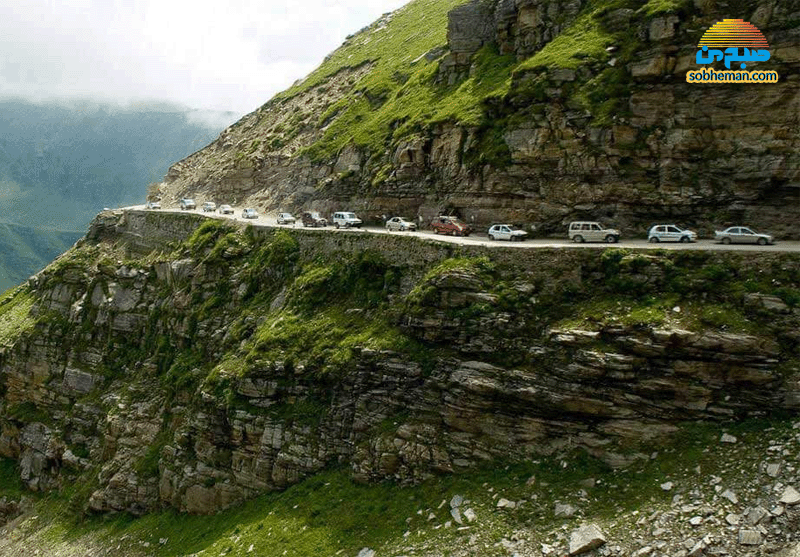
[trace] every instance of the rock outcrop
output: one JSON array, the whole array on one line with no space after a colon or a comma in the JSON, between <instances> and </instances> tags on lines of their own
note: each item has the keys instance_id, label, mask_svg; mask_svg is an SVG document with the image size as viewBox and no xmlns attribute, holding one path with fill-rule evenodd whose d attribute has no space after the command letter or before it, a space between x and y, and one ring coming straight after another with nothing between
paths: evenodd
<instances>
[{"instance_id":1,"label":"rock outcrop","mask_svg":"<svg viewBox=\"0 0 800 557\"><path fill-rule=\"evenodd\" d=\"M636 449L642 442L659 442L686 420L736 420L772 409L795 413L800 405L797 292L800 262L793 254L678 253L644 256L618 251L460 248L398 236L333 234L313 231L234 230L199 217L130 211L100 215L85 241L10 297L33 296L35 325L21 329L13 343L0 351L0 456L18 460L22 482L31 490L47 491L83 477L86 509L143 513L165 505L193 513L210 513L267 490L283 488L333 464L348 464L357 480L414 483L438 473L452 473L491 461L584 451L618 467L644 457ZM781 284L745 294L740 288L755 284L765 266ZM739 278L722 290L715 286L733 273ZM696 296L705 296L705 310L690 304ZM183 239L176 251L162 251Z\"/></svg>"}]
</instances>

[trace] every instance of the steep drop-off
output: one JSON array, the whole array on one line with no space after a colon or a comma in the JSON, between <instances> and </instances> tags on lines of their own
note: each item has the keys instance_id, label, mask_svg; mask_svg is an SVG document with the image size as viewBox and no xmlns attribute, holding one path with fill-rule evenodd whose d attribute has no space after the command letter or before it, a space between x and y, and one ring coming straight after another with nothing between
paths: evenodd
<instances>
[{"instance_id":1,"label":"steep drop-off","mask_svg":"<svg viewBox=\"0 0 800 557\"><path fill-rule=\"evenodd\" d=\"M517 0L417 0L347 39L314 73L226 130L213 144L173 166L161 187L172 202L182 195L277 209L357 210L369 218L385 213L430 217L441 211L455 212L478 223L509 221L535 226L542 232L560 232L570 219L606 219L631 232L640 232L655 221L674 220L697 227L705 234L721 226L744 222L786 238L796 238L800 204L798 173L798 2L631 0L601 1ZM780 72L780 83L765 85L696 85L685 83L685 72L696 67L697 43L706 29L722 18L743 18L760 28L770 44L771 60L756 67Z\"/></svg>"},{"instance_id":2,"label":"steep drop-off","mask_svg":"<svg viewBox=\"0 0 800 557\"><path fill-rule=\"evenodd\" d=\"M798 410L799 394L800 259L791 254L488 249L435 243L409 237L242 228L198 216L129 211L101 213L81 244L0 302L0 456L17 460L23 485L35 492L62 489L81 479L73 499L76 510L146 512L167 506L194 513L210 513L266 491L284 488L328 467L345 465L356 480L413 483L442 474L458 473L492 462L585 452L617 468L641 459L643 443L662 443L686 421L734 422L744 418Z\"/></svg>"}]
</instances>

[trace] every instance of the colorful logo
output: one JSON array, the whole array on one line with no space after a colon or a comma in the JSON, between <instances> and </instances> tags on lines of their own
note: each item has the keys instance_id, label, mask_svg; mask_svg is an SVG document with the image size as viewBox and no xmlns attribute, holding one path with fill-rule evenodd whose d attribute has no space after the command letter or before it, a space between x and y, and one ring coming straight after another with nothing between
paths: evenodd
<instances>
[{"instance_id":1,"label":"colorful logo","mask_svg":"<svg viewBox=\"0 0 800 557\"><path fill-rule=\"evenodd\" d=\"M739 62L741 71L747 68L747 62L764 62L769 60L771 56L768 42L760 30L750 23L739 19L725 19L711 26L701 38L695 58L697 64L704 65L723 61L726 68L730 70L732 62ZM686 82L763 83L773 83L778 81L778 72L732 71L716 71L710 68L701 70L687 72Z\"/></svg>"}]
</instances>

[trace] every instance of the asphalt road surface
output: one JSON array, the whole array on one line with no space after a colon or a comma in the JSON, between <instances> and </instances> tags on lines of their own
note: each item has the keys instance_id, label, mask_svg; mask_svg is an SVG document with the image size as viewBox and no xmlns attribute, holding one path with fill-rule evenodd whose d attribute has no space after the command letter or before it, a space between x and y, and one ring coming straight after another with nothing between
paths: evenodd
<instances>
[{"instance_id":1,"label":"asphalt road surface","mask_svg":"<svg viewBox=\"0 0 800 557\"><path fill-rule=\"evenodd\" d=\"M484 231L465 237L444 236L436 234L431 230L397 232L387 232L383 227L373 226L366 226L359 229L337 229L330 225L325 228L318 228L314 230L324 230L332 233L355 234L382 234L405 235L458 244L521 249L542 248L557 248L600 249L612 246L616 247L640 249L705 250L736 251L800 252L800 241L779 241L773 245L762 246L746 244L737 244L725 245L717 243L710 239L701 239L694 243L650 243L645 239L622 239L616 244L598 243L574 243L567 239L538 238L530 239L520 242L489 240ZM199 214L210 218L227 219L262 227L277 228L304 228L300 222L295 225L277 225L275 214L260 214L259 219L245 219L241 217L242 208L234 207L234 215L222 215L218 213L204 212L200 208L189 211L183 211L177 208L167 208L154 211L162 212ZM144 205L123 208L123 210L147 210Z\"/></svg>"}]
</instances>

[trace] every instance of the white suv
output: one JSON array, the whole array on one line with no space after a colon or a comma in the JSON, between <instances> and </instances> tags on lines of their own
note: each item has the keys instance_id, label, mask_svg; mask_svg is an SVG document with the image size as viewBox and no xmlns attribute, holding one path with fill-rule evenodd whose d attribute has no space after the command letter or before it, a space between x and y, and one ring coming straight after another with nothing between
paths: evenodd
<instances>
[{"instance_id":1,"label":"white suv","mask_svg":"<svg viewBox=\"0 0 800 557\"><path fill-rule=\"evenodd\" d=\"M685 243L697 241L697 233L687 229L682 229L675 225L656 225L650 229L648 237L649 242L656 243L664 241L669 242L680 242Z\"/></svg>"},{"instance_id":2,"label":"white suv","mask_svg":"<svg viewBox=\"0 0 800 557\"><path fill-rule=\"evenodd\" d=\"M350 212L335 212L333 218L333 223L337 229L341 227L348 228L354 227L357 228L361 228L362 222L354 213Z\"/></svg>"},{"instance_id":3,"label":"white suv","mask_svg":"<svg viewBox=\"0 0 800 557\"><path fill-rule=\"evenodd\" d=\"M570 223L569 229L569 239L576 243L581 243L591 241L614 243L618 242L620 237L620 231L603 227L600 223L588 221L577 221Z\"/></svg>"}]
</instances>

